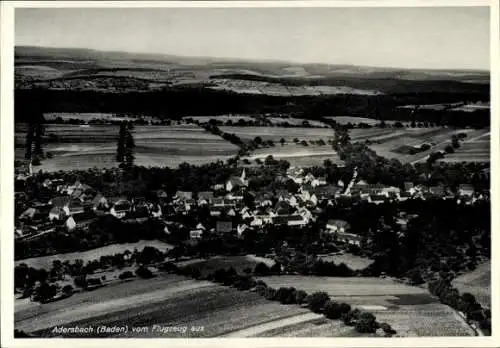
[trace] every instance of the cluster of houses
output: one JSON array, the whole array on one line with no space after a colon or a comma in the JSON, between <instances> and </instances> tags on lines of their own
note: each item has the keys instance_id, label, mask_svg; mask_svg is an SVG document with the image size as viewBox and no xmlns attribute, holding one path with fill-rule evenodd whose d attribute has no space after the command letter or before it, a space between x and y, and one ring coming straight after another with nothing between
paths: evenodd
<instances>
[{"instance_id":1,"label":"cluster of houses","mask_svg":"<svg viewBox=\"0 0 500 348\"><path fill-rule=\"evenodd\" d=\"M377 184L369 184L362 180L357 180L357 172L346 186L341 180L334 184L330 184L323 178L317 178L310 173L304 173L303 169L290 168L285 175L276 176L275 180L285 182L291 179L299 186L298 192L292 194L286 190L249 192L245 168L239 176L230 177L225 183L214 185L211 190L199 192L179 191L171 197L163 190L157 190L155 203L149 202L144 198L106 197L89 186L78 181L69 185L60 180L45 180L42 185L51 194L37 202L30 202L31 206L16 218L16 238L29 238L54 231L56 224L63 225L69 231L87 227L100 216L109 214L126 222L143 222L151 218L162 219L165 223L165 232L170 234L168 216L188 214L190 210L204 208L217 223L210 228L197 221L197 226L189 231L189 238L194 241L201 239L205 233L231 233L240 236L249 229L259 229L268 224L293 227L303 227L312 222L321 210L318 206L322 203L333 205L337 199L344 197L366 201L377 204L389 201L403 201L413 197L425 199L429 197L440 197L444 199L457 199L457 195L441 186L427 187L405 182L404 189ZM338 236L348 243L359 244L359 236L349 233L350 225L342 220L331 220L325 226L324 233ZM472 185L460 185L459 190L459 200L471 203L478 199L482 199L482 195L474 192ZM252 203L248 203L249 196Z\"/></svg>"}]
</instances>

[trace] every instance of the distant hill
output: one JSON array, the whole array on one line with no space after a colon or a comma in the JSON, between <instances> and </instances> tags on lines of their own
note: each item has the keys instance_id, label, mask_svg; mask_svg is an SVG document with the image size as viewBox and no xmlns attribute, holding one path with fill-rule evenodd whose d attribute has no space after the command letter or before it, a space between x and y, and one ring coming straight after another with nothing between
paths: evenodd
<instances>
[{"instance_id":1,"label":"distant hill","mask_svg":"<svg viewBox=\"0 0 500 348\"><path fill-rule=\"evenodd\" d=\"M21 80L26 76L27 67L29 67L29 81L47 80L46 68L60 70L59 78L68 75L74 76L88 69L92 69L91 74L101 71L105 72L109 69L147 69L162 72L168 72L167 79L174 83L208 82L212 77L243 80L272 79L282 79L277 83L288 83L287 79L305 85L332 85L332 80L336 87L344 79L347 87L360 88L359 80L356 86L349 85L355 79L421 81L449 81L472 84L489 84L489 72L479 71L433 70L369 67L342 65L320 64L302 64L272 61L252 61L233 59L202 57L188 57L171 55L102 51L88 49L66 48L51 48L24 46L16 46L15 53L16 76ZM52 70L50 77L55 77ZM38 75L35 67L39 67ZM132 72L130 76L135 77Z\"/></svg>"}]
</instances>

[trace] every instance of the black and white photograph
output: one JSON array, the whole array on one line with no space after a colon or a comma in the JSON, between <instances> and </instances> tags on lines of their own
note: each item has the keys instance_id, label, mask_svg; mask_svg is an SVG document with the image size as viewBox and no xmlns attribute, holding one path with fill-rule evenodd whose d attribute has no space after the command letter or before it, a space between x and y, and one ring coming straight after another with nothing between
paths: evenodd
<instances>
[{"instance_id":1,"label":"black and white photograph","mask_svg":"<svg viewBox=\"0 0 500 348\"><path fill-rule=\"evenodd\" d=\"M90 339L317 338L373 340L447 337L464 339L492 339L492 309L499 304L493 296L492 267L493 190L491 168L498 158L492 149L499 136L492 114L492 78L491 12L499 8L483 1L476 6L424 6L360 6L306 6L237 5L236 1L217 6L161 3L157 6L72 6L31 6L12 3L11 111L2 110L2 128L8 117L10 138L2 138L3 176L10 176L10 189L2 192L2 243L11 253L2 253L2 300L11 302L10 332L1 331L15 342L31 342L35 339Z\"/></svg>"}]
</instances>

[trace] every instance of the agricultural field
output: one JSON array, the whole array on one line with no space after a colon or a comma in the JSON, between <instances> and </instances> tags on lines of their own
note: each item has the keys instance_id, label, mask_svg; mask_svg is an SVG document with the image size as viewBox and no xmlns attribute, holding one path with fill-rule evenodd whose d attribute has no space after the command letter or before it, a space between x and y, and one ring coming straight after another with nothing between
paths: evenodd
<instances>
[{"instance_id":1,"label":"agricultural field","mask_svg":"<svg viewBox=\"0 0 500 348\"><path fill-rule=\"evenodd\" d=\"M453 154L447 154L443 161L448 162L462 162L464 161L468 162L479 161L490 162L490 132L487 133L482 133L469 139L465 139L460 148L456 149Z\"/></svg>"},{"instance_id":2,"label":"agricultural field","mask_svg":"<svg viewBox=\"0 0 500 348\"><path fill-rule=\"evenodd\" d=\"M126 250L133 251L134 249L141 250L145 247L148 246L154 247L162 251L170 250L173 247L171 245L157 240L153 240L149 241L145 240L134 243L129 243L113 244L85 251L52 255L19 260L15 262L16 266L23 263L30 267L39 268L44 268L48 270L52 267L52 261L56 260L60 260L61 262L68 261L72 262L76 259L81 259L85 262L98 259L102 256L113 255L117 253L121 253Z\"/></svg>"},{"instance_id":3,"label":"agricultural field","mask_svg":"<svg viewBox=\"0 0 500 348\"><path fill-rule=\"evenodd\" d=\"M49 121L59 118L65 121L72 119L77 119L82 120L87 122L93 119L101 120L106 121L133 121L138 119L139 117L126 116L113 113L45 113L44 118ZM151 120L151 117L141 117L141 119Z\"/></svg>"},{"instance_id":4,"label":"agricultural field","mask_svg":"<svg viewBox=\"0 0 500 348\"><path fill-rule=\"evenodd\" d=\"M379 120L372 118L365 117L345 116L327 116L323 118L334 120L339 124L346 124L350 123L354 124L365 123L372 126L380 123L380 120ZM385 120L384 122L387 124L393 124L398 121L395 121Z\"/></svg>"},{"instance_id":5,"label":"agricultural field","mask_svg":"<svg viewBox=\"0 0 500 348\"><path fill-rule=\"evenodd\" d=\"M50 329L56 325L69 324L83 326L92 325L96 327L100 325L112 326L125 325L131 327L149 326L149 333L135 333L130 330L126 335L115 334L110 337L215 337L229 334L233 332L272 321L304 314L310 312L306 309L296 306L284 306L274 302L270 302L256 294L223 287L206 281L197 281L174 275L160 275L155 278L146 280L138 279L128 282L110 285L90 292L78 293L69 298L40 306L25 307L15 312L15 328L27 331L51 336ZM187 332L161 332L152 330L152 325L169 326L189 326ZM201 331L191 331L190 327L202 327ZM37 316L37 320L32 320L32 316Z\"/></svg>"},{"instance_id":6,"label":"agricultural field","mask_svg":"<svg viewBox=\"0 0 500 348\"><path fill-rule=\"evenodd\" d=\"M188 162L192 164L201 164L215 161L219 159L225 160L235 154L239 148L233 145L195 125L180 125L178 126L136 126L134 130L135 150L135 164L146 166L164 166L175 167L184 162ZM66 125L47 125L45 132L46 136L44 150L53 154L54 158L43 160L42 165L33 169L38 170L50 171L84 169L92 167L104 168L119 166L115 160L116 148L116 140L118 136L118 126L108 125L86 125L82 126ZM26 129L26 125L16 124L15 143L16 154L15 159L22 160L24 155L24 148Z\"/></svg>"},{"instance_id":7,"label":"agricultural field","mask_svg":"<svg viewBox=\"0 0 500 348\"><path fill-rule=\"evenodd\" d=\"M260 94L280 96L307 96L346 94L369 95L377 95L384 94L379 91L375 90L362 89L339 85L339 86L320 85L312 86L289 86L278 83L237 79L217 78L211 78L210 81L213 85L209 87L218 90L228 90L237 93Z\"/></svg>"},{"instance_id":8,"label":"agricultural field","mask_svg":"<svg viewBox=\"0 0 500 348\"><path fill-rule=\"evenodd\" d=\"M388 158L395 158L405 163L415 163L425 161L430 153L445 149L445 147L451 144L451 136L454 134L463 133L468 134L454 154L447 154L442 161L489 161L489 130L485 130L441 128L419 128L387 129L373 128L371 129L354 129L350 131L350 135L353 142L363 142L369 140L371 143L370 148L377 152L378 155ZM413 154L408 153L407 149L414 147L418 147L423 144L428 144L432 146L429 150Z\"/></svg>"},{"instance_id":9,"label":"agricultural field","mask_svg":"<svg viewBox=\"0 0 500 348\"><path fill-rule=\"evenodd\" d=\"M283 138L288 142L292 142L294 138L301 140L316 140L323 139L326 143L328 139L333 139L334 133L332 129L324 128L319 128L295 127L291 128L283 127L246 127L224 126L219 128L224 132L234 134L239 137L244 141L252 140L259 135L264 140L272 140L276 142Z\"/></svg>"},{"instance_id":10,"label":"agricultural field","mask_svg":"<svg viewBox=\"0 0 500 348\"><path fill-rule=\"evenodd\" d=\"M317 291L325 291L336 301L349 303L355 307L369 311L376 315L378 321L388 323L398 332L397 336L403 337L422 336L473 336L474 332L460 317L454 310L447 306L439 303L438 300L429 295L426 289L418 287L409 286L389 279L371 278L346 278L295 276L272 276L261 278L270 286L277 288L282 286L302 289L309 293ZM281 333L285 336L303 337L308 336L350 336L354 334L338 322L321 322L314 325L297 325L293 333Z\"/></svg>"},{"instance_id":11,"label":"agricultural field","mask_svg":"<svg viewBox=\"0 0 500 348\"><path fill-rule=\"evenodd\" d=\"M247 158L251 161L258 159L264 160L267 156L271 155L276 159L283 159L289 161L291 165L297 166L296 162L302 160L302 161L307 160L316 165L322 165L325 159L329 159L334 163L341 163L339 156L336 151L332 150L330 145L321 146L315 145L304 146L299 144L290 143L282 146L278 144L276 146L267 148L260 148L252 152L252 154Z\"/></svg>"},{"instance_id":12,"label":"agricultural field","mask_svg":"<svg viewBox=\"0 0 500 348\"><path fill-rule=\"evenodd\" d=\"M216 115L212 116L188 116L184 117L184 119L191 118L196 121L198 121L202 123L208 122L212 119L219 121L225 122L230 121L235 122L235 123L242 119L242 120L249 121L253 121L254 119L253 117L246 115Z\"/></svg>"}]
</instances>

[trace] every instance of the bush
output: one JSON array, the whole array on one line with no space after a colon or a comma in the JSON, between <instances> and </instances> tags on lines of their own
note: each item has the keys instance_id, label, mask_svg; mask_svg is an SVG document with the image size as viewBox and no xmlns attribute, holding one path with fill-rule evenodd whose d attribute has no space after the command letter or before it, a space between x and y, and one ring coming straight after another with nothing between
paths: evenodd
<instances>
[{"instance_id":1,"label":"bush","mask_svg":"<svg viewBox=\"0 0 500 348\"><path fill-rule=\"evenodd\" d=\"M87 281L88 285L91 286L97 286L102 284L101 279L99 278L88 278Z\"/></svg>"},{"instance_id":2,"label":"bush","mask_svg":"<svg viewBox=\"0 0 500 348\"><path fill-rule=\"evenodd\" d=\"M257 284L255 290L256 288L256 293L260 295L261 296L265 296L266 294L267 287L261 284Z\"/></svg>"},{"instance_id":3,"label":"bush","mask_svg":"<svg viewBox=\"0 0 500 348\"><path fill-rule=\"evenodd\" d=\"M327 318L332 319L340 319L342 314L340 307L340 304L334 301L328 300L330 301L327 301L324 307L324 313Z\"/></svg>"},{"instance_id":4,"label":"bush","mask_svg":"<svg viewBox=\"0 0 500 348\"><path fill-rule=\"evenodd\" d=\"M397 333L389 324L385 323L381 323L379 326L384 332L386 337L389 337Z\"/></svg>"},{"instance_id":5,"label":"bush","mask_svg":"<svg viewBox=\"0 0 500 348\"><path fill-rule=\"evenodd\" d=\"M228 275L225 269L218 269L214 272L213 277L214 281L218 283L223 283L226 279Z\"/></svg>"},{"instance_id":6,"label":"bush","mask_svg":"<svg viewBox=\"0 0 500 348\"><path fill-rule=\"evenodd\" d=\"M127 271L120 273L118 277L121 280L132 278L134 277L134 274L130 271Z\"/></svg>"},{"instance_id":7,"label":"bush","mask_svg":"<svg viewBox=\"0 0 500 348\"><path fill-rule=\"evenodd\" d=\"M69 285L65 285L62 289L62 293L67 296L71 295L72 294L74 290L73 286L72 286L68 284Z\"/></svg>"},{"instance_id":8,"label":"bush","mask_svg":"<svg viewBox=\"0 0 500 348\"><path fill-rule=\"evenodd\" d=\"M340 306L340 310L341 314L345 314L350 312L351 310L351 306L349 304L345 303L341 303Z\"/></svg>"},{"instance_id":9,"label":"bush","mask_svg":"<svg viewBox=\"0 0 500 348\"><path fill-rule=\"evenodd\" d=\"M163 263L162 263L159 268L163 271L170 273L179 273L179 268L173 263L168 261Z\"/></svg>"},{"instance_id":10,"label":"bush","mask_svg":"<svg viewBox=\"0 0 500 348\"><path fill-rule=\"evenodd\" d=\"M270 274L274 274L277 275L281 274L281 270L282 266L281 263L277 262L270 268Z\"/></svg>"},{"instance_id":11,"label":"bush","mask_svg":"<svg viewBox=\"0 0 500 348\"><path fill-rule=\"evenodd\" d=\"M376 321L376 319L374 315L368 312L362 312L357 320L355 324L355 329L360 333L373 333L377 331L378 325Z\"/></svg>"},{"instance_id":12,"label":"bush","mask_svg":"<svg viewBox=\"0 0 500 348\"><path fill-rule=\"evenodd\" d=\"M270 269L265 263L261 262L256 265L254 270L254 274L258 276L264 276L269 275L270 271Z\"/></svg>"},{"instance_id":13,"label":"bush","mask_svg":"<svg viewBox=\"0 0 500 348\"><path fill-rule=\"evenodd\" d=\"M139 266L136 270L135 272L137 276L138 276L145 279L151 278L153 277L153 273L147 268L143 266Z\"/></svg>"},{"instance_id":14,"label":"bush","mask_svg":"<svg viewBox=\"0 0 500 348\"><path fill-rule=\"evenodd\" d=\"M331 300L330 299L329 295L325 292L316 292L308 296L306 300L308 304L310 309L314 312L318 313L321 312L327 301Z\"/></svg>"},{"instance_id":15,"label":"bush","mask_svg":"<svg viewBox=\"0 0 500 348\"><path fill-rule=\"evenodd\" d=\"M74 282L75 286L82 288L86 288L88 283L87 282L86 275L79 275L74 277Z\"/></svg>"},{"instance_id":16,"label":"bush","mask_svg":"<svg viewBox=\"0 0 500 348\"><path fill-rule=\"evenodd\" d=\"M300 304L302 304L306 302L307 294L304 290L297 290L295 294L295 303Z\"/></svg>"},{"instance_id":17,"label":"bush","mask_svg":"<svg viewBox=\"0 0 500 348\"><path fill-rule=\"evenodd\" d=\"M273 287L269 287L267 288L266 289L265 298L268 300L275 300L276 298L276 293L277 293L276 289L272 288Z\"/></svg>"}]
</instances>

